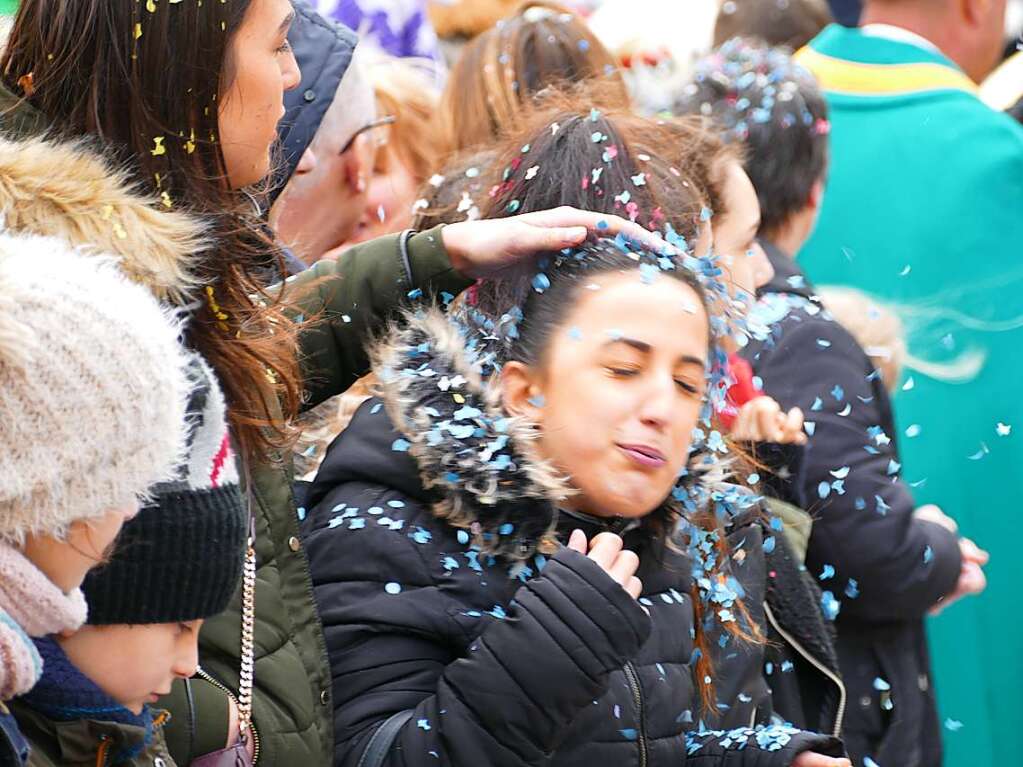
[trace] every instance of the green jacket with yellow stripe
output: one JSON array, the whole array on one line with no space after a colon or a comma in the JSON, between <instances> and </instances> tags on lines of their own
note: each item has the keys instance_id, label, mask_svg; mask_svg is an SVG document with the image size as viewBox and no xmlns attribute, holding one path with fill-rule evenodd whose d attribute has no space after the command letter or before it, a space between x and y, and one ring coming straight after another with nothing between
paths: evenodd
<instances>
[{"instance_id":1,"label":"green jacket with yellow stripe","mask_svg":"<svg viewBox=\"0 0 1023 767\"><path fill-rule=\"evenodd\" d=\"M1023 582L1023 561L1017 555L1016 518L1023 505L1023 484L1017 480L1023 460L1023 412L1018 391L1023 369L1023 127L980 102L974 85L954 63L934 49L831 25L796 56L818 77L831 111L831 164L817 230L797 257L814 283L850 285L896 305L905 325L911 361L894 401L900 435L904 477L912 484L917 504L936 503L959 522L961 531L991 551L987 592L953 607L930 624L941 718L964 722L971 730L968 740L946 731L947 764L988 765L1013 761L1017 747L994 735L1023 717L1016 681L1023 677L1023 641L1018 615L1003 609L1018 600L1018 584Z\"/></svg>"}]
</instances>

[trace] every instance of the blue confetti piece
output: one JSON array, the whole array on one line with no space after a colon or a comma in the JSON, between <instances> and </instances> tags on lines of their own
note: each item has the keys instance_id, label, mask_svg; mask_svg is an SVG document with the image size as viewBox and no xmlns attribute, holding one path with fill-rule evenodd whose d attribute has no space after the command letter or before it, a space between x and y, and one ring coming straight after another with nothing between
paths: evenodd
<instances>
[{"instance_id":1,"label":"blue confetti piece","mask_svg":"<svg viewBox=\"0 0 1023 767\"><path fill-rule=\"evenodd\" d=\"M880 767L876 761L869 756L864 756L863 761L863 767Z\"/></svg>"},{"instance_id":2,"label":"blue confetti piece","mask_svg":"<svg viewBox=\"0 0 1023 767\"><path fill-rule=\"evenodd\" d=\"M815 434L816 423L812 421L804 421L803 427L807 435L811 437Z\"/></svg>"},{"instance_id":3,"label":"blue confetti piece","mask_svg":"<svg viewBox=\"0 0 1023 767\"><path fill-rule=\"evenodd\" d=\"M300 522L305 520L307 513L305 507L297 507L296 511L297 517Z\"/></svg>"},{"instance_id":4,"label":"blue confetti piece","mask_svg":"<svg viewBox=\"0 0 1023 767\"><path fill-rule=\"evenodd\" d=\"M382 408L382 403L377 402L371 409L371 414L377 414Z\"/></svg>"},{"instance_id":5,"label":"blue confetti piece","mask_svg":"<svg viewBox=\"0 0 1023 767\"><path fill-rule=\"evenodd\" d=\"M817 345L822 348L828 348L831 346L831 342L824 339L817 338L816 341Z\"/></svg>"},{"instance_id":6,"label":"blue confetti piece","mask_svg":"<svg viewBox=\"0 0 1023 767\"><path fill-rule=\"evenodd\" d=\"M442 565L445 570L449 571L460 568L460 565L456 559L450 556L445 556L442 561Z\"/></svg>"},{"instance_id":7,"label":"blue confetti piece","mask_svg":"<svg viewBox=\"0 0 1023 767\"><path fill-rule=\"evenodd\" d=\"M535 407L541 408L545 407L545 398L541 395L536 395L528 399L529 404L533 405Z\"/></svg>"},{"instance_id":8,"label":"blue confetti piece","mask_svg":"<svg viewBox=\"0 0 1023 767\"><path fill-rule=\"evenodd\" d=\"M812 411L820 411L823 406L823 400L819 397L815 397L814 401L810 409Z\"/></svg>"},{"instance_id":9,"label":"blue confetti piece","mask_svg":"<svg viewBox=\"0 0 1023 767\"><path fill-rule=\"evenodd\" d=\"M583 335L581 330L577 327L573 327L569 329L568 334L570 339L576 341L582 340Z\"/></svg>"},{"instance_id":10,"label":"blue confetti piece","mask_svg":"<svg viewBox=\"0 0 1023 767\"><path fill-rule=\"evenodd\" d=\"M601 231L609 229L609 225L607 221L602 219L596 223L596 228Z\"/></svg>"},{"instance_id":11,"label":"blue confetti piece","mask_svg":"<svg viewBox=\"0 0 1023 767\"><path fill-rule=\"evenodd\" d=\"M849 598L852 599L859 597L858 582L854 579L850 578L847 583L844 594Z\"/></svg>"},{"instance_id":12,"label":"blue confetti piece","mask_svg":"<svg viewBox=\"0 0 1023 767\"><path fill-rule=\"evenodd\" d=\"M817 492L820 499L823 499L827 498L831 491L831 484L825 481L823 481L818 484Z\"/></svg>"},{"instance_id":13,"label":"blue confetti piece","mask_svg":"<svg viewBox=\"0 0 1023 767\"><path fill-rule=\"evenodd\" d=\"M498 531L499 535L509 535L513 532L514 528L513 524L509 523L504 523L506 524L501 525Z\"/></svg>"},{"instance_id":14,"label":"blue confetti piece","mask_svg":"<svg viewBox=\"0 0 1023 767\"><path fill-rule=\"evenodd\" d=\"M877 676L873 681L873 688L878 691L890 691L891 687L889 683L885 680Z\"/></svg>"},{"instance_id":15,"label":"blue confetti piece","mask_svg":"<svg viewBox=\"0 0 1023 767\"><path fill-rule=\"evenodd\" d=\"M833 566L829 564L824 564L821 573L818 577L819 580L826 580L832 578L835 574L835 570Z\"/></svg>"},{"instance_id":16,"label":"blue confetti piece","mask_svg":"<svg viewBox=\"0 0 1023 767\"><path fill-rule=\"evenodd\" d=\"M893 459L892 458L889 462L886 472L889 475L895 475L901 469L901 464Z\"/></svg>"},{"instance_id":17,"label":"blue confetti piece","mask_svg":"<svg viewBox=\"0 0 1023 767\"><path fill-rule=\"evenodd\" d=\"M775 550L776 542L773 536L765 539L762 546L763 551L767 554L771 553Z\"/></svg>"},{"instance_id":18,"label":"blue confetti piece","mask_svg":"<svg viewBox=\"0 0 1023 767\"><path fill-rule=\"evenodd\" d=\"M539 273L534 276L531 283L533 288L536 292L541 293L550 288L550 280L544 273Z\"/></svg>"},{"instance_id":19,"label":"blue confetti piece","mask_svg":"<svg viewBox=\"0 0 1023 767\"><path fill-rule=\"evenodd\" d=\"M388 506L392 508L404 508L406 504L402 501L398 500L391 500L387 502Z\"/></svg>"},{"instance_id":20,"label":"blue confetti piece","mask_svg":"<svg viewBox=\"0 0 1023 767\"><path fill-rule=\"evenodd\" d=\"M428 531L421 527L417 527L415 531L410 536L415 543L422 544L426 544L432 540L432 534Z\"/></svg>"},{"instance_id":21,"label":"blue confetti piece","mask_svg":"<svg viewBox=\"0 0 1023 767\"><path fill-rule=\"evenodd\" d=\"M944 727L948 730L952 732L958 732L963 726L963 722L949 718L944 721Z\"/></svg>"},{"instance_id":22,"label":"blue confetti piece","mask_svg":"<svg viewBox=\"0 0 1023 767\"><path fill-rule=\"evenodd\" d=\"M359 518L357 519L352 519L349 523L349 530L365 529L366 524L366 520Z\"/></svg>"},{"instance_id":23,"label":"blue confetti piece","mask_svg":"<svg viewBox=\"0 0 1023 767\"><path fill-rule=\"evenodd\" d=\"M619 731L625 739L629 741L636 741L638 737L637 729L632 728L626 728Z\"/></svg>"},{"instance_id":24,"label":"blue confetti piece","mask_svg":"<svg viewBox=\"0 0 1023 767\"><path fill-rule=\"evenodd\" d=\"M844 398L844 390L840 385L836 384L830 393L833 398L837 401L842 401Z\"/></svg>"},{"instance_id":25,"label":"blue confetti piece","mask_svg":"<svg viewBox=\"0 0 1023 767\"><path fill-rule=\"evenodd\" d=\"M929 544L924 548L923 559L924 564L930 564L933 560L934 556L932 548Z\"/></svg>"},{"instance_id":26,"label":"blue confetti piece","mask_svg":"<svg viewBox=\"0 0 1023 767\"><path fill-rule=\"evenodd\" d=\"M416 288L408 292L407 296L411 299L417 299L423 296L423 292L420 288Z\"/></svg>"},{"instance_id":27,"label":"blue confetti piece","mask_svg":"<svg viewBox=\"0 0 1023 767\"><path fill-rule=\"evenodd\" d=\"M463 530L458 530L456 533L456 537L458 542L463 545L467 545L469 543L470 537L467 531Z\"/></svg>"},{"instance_id":28,"label":"blue confetti piece","mask_svg":"<svg viewBox=\"0 0 1023 767\"><path fill-rule=\"evenodd\" d=\"M410 449L411 445L406 439L400 438L395 440L392 444L392 450L398 452L406 452Z\"/></svg>"},{"instance_id":29,"label":"blue confetti piece","mask_svg":"<svg viewBox=\"0 0 1023 767\"><path fill-rule=\"evenodd\" d=\"M388 582L384 588L387 594L396 595L400 593L402 589L401 585L395 582Z\"/></svg>"},{"instance_id":30,"label":"blue confetti piece","mask_svg":"<svg viewBox=\"0 0 1023 767\"><path fill-rule=\"evenodd\" d=\"M824 616L829 620L835 620L840 611L841 603L836 599L831 591L823 591L821 595L821 606Z\"/></svg>"},{"instance_id":31,"label":"blue confetti piece","mask_svg":"<svg viewBox=\"0 0 1023 767\"><path fill-rule=\"evenodd\" d=\"M781 666L781 671L784 673L793 671L794 665L790 660L784 660Z\"/></svg>"},{"instance_id":32,"label":"blue confetti piece","mask_svg":"<svg viewBox=\"0 0 1023 767\"><path fill-rule=\"evenodd\" d=\"M837 479L843 479L847 478L850 472L850 467L844 466L836 470L833 470L829 472L831 475Z\"/></svg>"},{"instance_id":33,"label":"blue confetti piece","mask_svg":"<svg viewBox=\"0 0 1023 767\"><path fill-rule=\"evenodd\" d=\"M418 719L417 722L417 727L425 731L432 730L428 719Z\"/></svg>"}]
</instances>

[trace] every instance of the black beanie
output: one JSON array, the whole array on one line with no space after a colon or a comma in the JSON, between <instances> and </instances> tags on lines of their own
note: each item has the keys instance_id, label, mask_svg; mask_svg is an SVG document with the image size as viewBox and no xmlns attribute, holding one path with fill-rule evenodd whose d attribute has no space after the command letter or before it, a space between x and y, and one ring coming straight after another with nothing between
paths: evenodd
<instances>
[{"instance_id":1,"label":"black beanie","mask_svg":"<svg viewBox=\"0 0 1023 767\"><path fill-rule=\"evenodd\" d=\"M225 610L238 587L242 570L249 519L241 497L237 471L225 417L224 398L209 367L196 354L192 370L196 383L188 411L190 430L187 455L183 459L177 481L157 485L150 493L152 500L121 531L108 562L91 571L82 586L88 605L88 623L93 625L173 623L209 618Z\"/></svg>"}]
</instances>

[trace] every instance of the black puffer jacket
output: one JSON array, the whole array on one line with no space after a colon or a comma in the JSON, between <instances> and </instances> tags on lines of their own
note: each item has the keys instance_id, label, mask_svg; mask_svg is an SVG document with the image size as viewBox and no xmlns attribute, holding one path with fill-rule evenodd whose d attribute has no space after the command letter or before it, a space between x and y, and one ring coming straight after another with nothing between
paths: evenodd
<instances>
[{"instance_id":1,"label":"black puffer jacket","mask_svg":"<svg viewBox=\"0 0 1023 767\"><path fill-rule=\"evenodd\" d=\"M836 612L838 660L849 696L842 735L857 765L868 755L878 763L920 767L941 764L941 741L923 619L928 610L955 587L961 564L957 535L936 524L914 517L915 503L909 486L902 480L895 424L887 391L865 351L813 298L813 288L792 260L766 241L763 245L776 272L773 281L763 288L755 315L766 323L764 337L749 344L743 352L763 381L764 391L786 409L799 406L807 417L809 438L805 456L802 494L814 519L805 564L818 581ZM782 500L799 501L783 493Z\"/></svg>"},{"instance_id":2,"label":"black puffer jacket","mask_svg":"<svg viewBox=\"0 0 1023 767\"><path fill-rule=\"evenodd\" d=\"M457 419L438 417L443 399L455 397L461 407L487 409L471 370L457 356L463 344L438 316L409 330L384 356L414 360L389 393L386 410L378 400L369 400L330 449L310 492L303 530L334 677L335 765L357 765L380 724L399 711L413 711L388 752L387 765L765 765L787 765L800 750L842 751L836 741L785 728L686 738L701 719L694 679L694 612L690 594L692 565L684 554L659 544L640 526L624 527L620 521L557 514L552 503L562 489L551 471L494 445L500 437L482 427L454 436ZM589 559L553 542L576 526L591 536L606 528L622 533L628 547L639 553L644 593L638 604ZM461 460L459 481L434 473L473 442L492 451L481 459ZM514 465L494 484L486 467L501 455L512 455ZM539 553L515 560L516 546L531 548L550 540L549 557ZM753 527L746 546L753 564L759 550L758 531ZM526 438L514 423L501 424L515 446ZM506 552L493 557L480 550L481 543ZM377 365L383 381L394 380L394 371ZM403 424L403 436L393 431L391 418Z\"/></svg>"}]
</instances>

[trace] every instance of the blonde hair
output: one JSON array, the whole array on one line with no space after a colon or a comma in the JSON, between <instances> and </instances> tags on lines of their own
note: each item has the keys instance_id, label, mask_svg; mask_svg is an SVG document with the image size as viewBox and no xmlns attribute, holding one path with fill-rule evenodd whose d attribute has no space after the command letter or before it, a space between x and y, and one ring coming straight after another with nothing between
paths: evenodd
<instances>
[{"instance_id":1,"label":"blonde hair","mask_svg":"<svg viewBox=\"0 0 1023 767\"><path fill-rule=\"evenodd\" d=\"M629 98L625 83L613 57L579 17L565 8L550 2L527 2L517 12L475 38L467 45L451 73L441 102L447 151L452 154L491 143L505 133L518 127L523 109L531 104L536 95L547 88L592 81L605 81L614 86L614 106L629 104Z\"/></svg>"},{"instance_id":2,"label":"blonde hair","mask_svg":"<svg viewBox=\"0 0 1023 767\"><path fill-rule=\"evenodd\" d=\"M394 115L397 120L388 128L387 149L407 168L419 184L428 179L438 166L443 146L444 134L439 120L435 119L441 97L436 66L431 61L408 58L401 59L375 52L365 63L365 70L376 96L378 115Z\"/></svg>"},{"instance_id":3,"label":"blonde hair","mask_svg":"<svg viewBox=\"0 0 1023 767\"><path fill-rule=\"evenodd\" d=\"M907 348L903 324L894 309L853 288L841 287L821 287L817 291L820 300L838 323L843 326L863 348L881 375L889 391L894 391L907 358Z\"/></svg>"}]
</instances>

